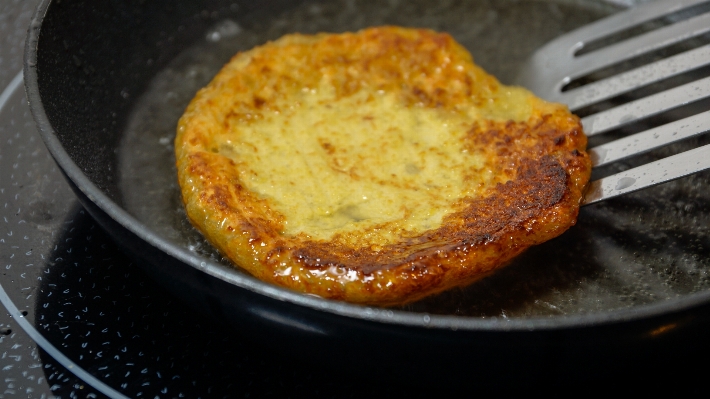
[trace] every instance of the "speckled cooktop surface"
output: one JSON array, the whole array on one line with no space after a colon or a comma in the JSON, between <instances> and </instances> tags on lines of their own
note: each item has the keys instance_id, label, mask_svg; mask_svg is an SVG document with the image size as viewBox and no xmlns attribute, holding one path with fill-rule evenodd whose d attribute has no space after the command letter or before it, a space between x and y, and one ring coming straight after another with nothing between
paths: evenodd
<instances>
[{"instance_id":1,"label":"speckled cooktop surface","mask_svg":"<svg viewBox=\"0 0 710 399\"><path fill-rule=\"evenodd\" d=\"M242 397L353 397L375 390L387 394L389 384L363 384L358 380L330 376L325 379L326 371L298 366L297 358L286 361L284 357L252 342L193 311L174 299L133 265L81 207L41 140L28 107L21 76L24 36L36 1L2 0L0 4L0 188L0 298L5 305L0 312L0 398L94 397L197 398Z\"/></svg>"},{"instance_id":2,"label":"speckled cooktop surface","mask_svg":"<svg viewBox=\"0 0 710 399\"><path fill-rule=\"evenodd\" d=\"M0 397L98 397L102 395L138 397L219 397L269 392L279 397L287 393L312 393L308 382L318 377L307 370L284 370L279 358L247 343L232 331L228 331L177 302L134 267L82 209L36 133L18 74L3 96L4 105L0 111L0 170L4 171L0 177L0 262L2 266L2 285L8 309L0 317L0 365L4 387L0 388ZM320 391L335 397L342 387L319 383Z\"/></svg>"},{"instance_id":3,"label":"speckled cooktop surface","mask_svg":"<svg viewBox=\"0 0 710 399\"><path fill-rule=\"evenodd\" d=\"M186 306L149 278L126 257L83 209L43 144L31 116L22 84L22 55L26 31L36 0L0 0L0 271L0 357L0 398L104 397L173 398L269 397L306 397L315 398L420 396L428 389L441 394L462 386L441 386L438 381L426 381L427 368L440 365L422 365L422 375L393 379L387 364L377 364L357 375L306 363L256 342ZM695 380L681 381L667 381L672 389L690 390L697 394L704 386ZM485 388L493 393L516 391L515 376L511 376L511 383L506 386ZM474 393L483 393L473 375L471 381L460 381ZM611 390L611 384L599 383L583 389ZM696 366L681 363L671 365L677 371ZM643 387L633 386L627 390L641 391Z\"/></svg>"},{"instance_id":4,"label":"speckled cooktop surface","mask_svg":"<svg viewBox=\"0 0 710 399\"><path fill-rule=\"evenodd\" d=\"M23 397L136 397L159 398L278 397L353 397L375 389L387 393L389 383L363 384L358 380L330 376L324 380L327 371L303 367L246 339L201 315L174 299L133 265L81 207L36 132L17 69L3 95L0 111L0 239L1 296L7 309L0 314L0 398Z\"/></svg>"},{"instance_id":5,"label":"speckled cooktop surface","mask_svg":"<svg viewBox=\"0 0 710 399\"><path fill-rule=\"evenodd\" d=\"M8 309L0 315L0 397L100 397L106 394L113 397L190 398L287 396L336 397L355 395L363 384L333 378L323 381L318 370L288 366L279 355L246 341L235 332L203 317L171 297L133 265L116 247L80 206L39 138L27 106L20 75L16 75L3 95L4 104L0 112L0 207L0 260L4 301Z\"/></svg>"}]
</instances>

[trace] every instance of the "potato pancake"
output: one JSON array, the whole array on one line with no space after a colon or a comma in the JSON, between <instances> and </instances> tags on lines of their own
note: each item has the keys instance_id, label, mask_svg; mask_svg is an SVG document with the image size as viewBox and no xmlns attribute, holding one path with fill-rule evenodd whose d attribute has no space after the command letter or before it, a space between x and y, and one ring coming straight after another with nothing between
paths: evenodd
<instances>
[{"instance_id":1,"label":"potato pancake","mask_svg":"<svg viewBox=\"0 0 710 399\"><path fill-rule=\"evenodd\" d=\"M388 305L407 303L455 286L466 285L500 267L527 248L556 237L574 225L591 168L580 120L562 105L545 102L522 88L505 86L476 66L469 53L446 33L388 26L341 34L289 35L233 57L208 86L198 92L179 122L175 144L178 177L187 214L193 224L230 260L261 280L298 291L356 303Z\"/></svg>"}]
</instances>

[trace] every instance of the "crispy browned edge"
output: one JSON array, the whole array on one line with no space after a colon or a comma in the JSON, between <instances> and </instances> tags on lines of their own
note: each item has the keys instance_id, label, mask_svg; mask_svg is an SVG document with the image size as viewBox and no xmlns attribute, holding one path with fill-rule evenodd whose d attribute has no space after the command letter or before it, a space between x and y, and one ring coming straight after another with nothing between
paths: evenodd
<instances>
[{"instance_id":1,"label":"crispy browned edge","mask_svg":"<svg viewBox=\"0 0 710 399\"><path fill-rule=\"evenodd\" d=\"M590 159L585 152L586 142L579 119L562 107L540 102L527 122L489 122L471 124L464 145L486 150L486 156L497 157L496 172L504 181L479 198L465 198L458 212L447 216L440 228L378 248L356 248L348 246L337 236L329 241L312 240L302 234L290 238L281 234L284 217L240 183L237 163L210 151L210 129L228 129L231 118L258 117L260 109L268 107L273 95L259 90L262 84L294 85L294 79L304 86L319 78L318 72L295 77L287 75L295 68L278 64L280 51L290 51L288 58L305 51L321 54L307 69L313 71L346 63L349 68L357 68L368 82L386 90L400 88L404 102L429 107L456 107L469 99L484 101L500 84L473 64L469 54L448 35L427 30L382 27L367 29L354 34L309 36L293 35L248 52L238 54L192 102L179 124L176 146L178 176L188 216L193 224L221 251L236 264L262 280L299 291L329 298L367 304L392 305L410 302L455 286L466 285L502 266L529 247L556 237L575 224L582 195L591 171ZM462 71L450 62L436 78L403 80L402 70L408 68L412 77L441 65L444 57L470 64ZM340 96L354 92L364 80L345 80L340 88ZM214 118L222 123L212 127L206 118ZM357 273L355 279L345 278L348 271Z\"/></svg>"}]
</instances>

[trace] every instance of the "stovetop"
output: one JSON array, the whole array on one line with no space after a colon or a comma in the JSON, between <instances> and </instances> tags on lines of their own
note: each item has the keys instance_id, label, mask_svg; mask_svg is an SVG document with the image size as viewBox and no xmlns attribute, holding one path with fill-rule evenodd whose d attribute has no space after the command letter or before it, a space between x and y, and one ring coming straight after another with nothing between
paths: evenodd
<instances>
[{"instance_id":1,"label":"stovetop","mask_svg":"<svg viewBox=\"0 0 710 399\"><path fill-rule=\"evenodd\" d=\"M25 98L19 61L13 59L14 75L0 98L0 220L0 267L2 271L0 297L7 310L0 315L0 398L21 397L100 397L195 398L244 397L348 397L373 391L387 393L390 386L386 381L364 383L358 378L339 377L325 370L301 366L297 359L290 359L250 340L191 309L175 299L133 265L81 207L38 135ZM25 10L26 4L11 4ZM26 21L27 13L23 11L20 17Z\"/></svg>"},{"instance_id":2,"label":"stovetop","mask_svg":"<svg viewBox=\"0 0 710 399\"><path fill-rule=\"evenodd\" d=\"M211 319L174 298L132 263L82 208L43 144L32 119L24 92L21 73L24 38L35 1L0 0L0 176L0 299L6 310L0 313L0 398L102 397L173 398L269 397L372 397L401 395L420 396L428 390L439 393L468 386L471 393L482 393L474 378L456 387L437 385L437 381L426 381L426 366L409 380L394 380L384 364L377 364L357 375L326 367L321 368L273 349ZM668 381L668 387L699 393L704 388L698 381ZM492 391L515 392L515 376L511 376L511 384ZM598 385L583 388L610 391L612 387L600 380ZM668 365L677 370L691 365ZM641 387L625 387L632 392Z\"/></svg>"},{"instance_id":3,"label":"stovetop","mask_svg":"<svg viewBox=\"0 0 710 399\"><path fill-rule=\"evenodd\" d=\"M308 366L256 343L177 301L135 267L82 208L43 144L32 119L24 92L21 73L24 38L35 3L23 0L0 1L0 86L0 271L0 298L6 310L0 314L0 398L98 397L196 398L243 397L351 397L359 394L388 393L391 385L386 380L369 382Z\"/></svg>"},{"instance_id":4,"label":"stovetop","mask_svg":"<svg viewBox=\"0 0 710 399\"><path fill-rule=\"evenodd\" d=\"M6 386L0 397L97 397L102 393L115 397L229 397L238 392L247 397L250 392L270 393L280 397L287 393L296 394L316 377L306 370L284 370L277 357L249 344L233 331L227 330L174 300L154 282L146 278L115 246L80 206L35 131L22 89L21 76L17 75L3 95L4 107L0 110L2 146L0 157L0 204L3 210L0 230L3 300L11 318L3 314L0 341L3 353L0 365ZM290 382L274 378L285 373L295 380Z\"/></svg>"}]
</instances>

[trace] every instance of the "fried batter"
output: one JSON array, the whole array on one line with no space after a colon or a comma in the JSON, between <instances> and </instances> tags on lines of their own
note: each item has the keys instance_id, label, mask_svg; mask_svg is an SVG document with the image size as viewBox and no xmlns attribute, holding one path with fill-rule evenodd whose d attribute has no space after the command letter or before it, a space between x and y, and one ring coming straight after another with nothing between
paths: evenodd
<instances>
[{"instance_id":1,"label":"fried batter","mask_svg":"<svg viewBox=\"0 0 710 399\"><path fill-rule=\"evenodd\" d=\"M302 292L358 303L385 305L403 304L452 287L469 284L503 265L529 247L558 236L574 224L591 168L580 120L561 105L544 102L522 88L504 86L473 63L470 54L446 33L394 27L379 27L346 34L289 35L235 56L192 101L179 123L175 145L179 183L189 219L227 258L259 279Z\"/></svg>"}]
</instances>

